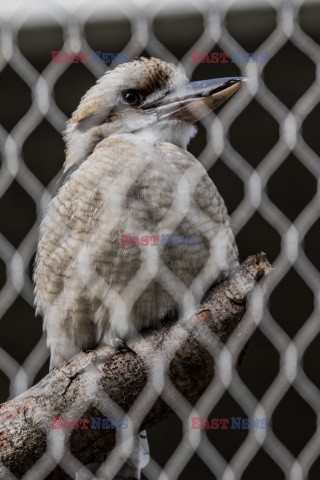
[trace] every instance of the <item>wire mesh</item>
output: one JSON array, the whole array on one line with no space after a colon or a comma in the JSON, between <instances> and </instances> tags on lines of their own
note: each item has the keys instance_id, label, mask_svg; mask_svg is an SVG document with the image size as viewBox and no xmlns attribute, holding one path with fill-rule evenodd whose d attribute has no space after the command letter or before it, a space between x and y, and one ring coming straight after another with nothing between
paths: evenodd
<instances>
[{"instance_id":1,"label":"wire mesh","mask_svg":"<svg viewBox=\"0 0 320 480\"><path fill-rule=\"evenodd\" d=\"M202 120L208 142L198 158L208 171L219 158L244 184L244 195L230 217L235 232L240 232L256 212L281 236L281 251L273 263L274 270L269 280L267 293L263 295L259 287L254 290L246 315L252 317L259 330L279 352L279 371L259 401L235 370L230 344L223 346L215 357L218 373L194 407L188 403L170 382L166 374L167 362L164 358L151 371L146 388L126 415L114 404L114 411L128 419L129 429L118 434L116 447L99 470L112 478L130 453L130 449L123 451L121 441L132 433L158 396L163 398L185 425L189 424L192 416L207 418L227 390L249 418L269 418L269 427L265 430L251 429L231 460L227 461L217 447L209 441L204 431L185 428L179 445L163 468L152 458L143 473L148 479L172 480L179 477L196 451L214 477L224 480L243 478L244 472L260 448L278 465L286 478L294 480L308 478L308 473L320 453L319 430L320 391L304 371L303 356L310 344L319 333L319 295L320 273L304 251L304 238L320 217L319 190L320 159L303 137L301 131L303 123L320 99L319 78L320 46L299 26L299 11L304 1L269 2L276 11L276 28L257 50L268 53L270 61L288 41L312 61L316 70L315 80L290 110L266 85L263 76L265 63L238 63L241 74L248 78L248 83L219 113ZM33 309L33 288L28 269L36 248L39 223L52 196L55 177L47 189L24 162L23 145L44 118L60 135L65 128L66 116L56 103L53 93L54 86L67 70L68 63L48 64L40 74L21 52L17 38L24 21L15 9L1 24L1 44L0 71L9 65L26 84L32 94L32 105L10 132L0 126L1 149L0 198L4 196L14 180L30 196L37 208L37 220L17 248L0 233L0 256L6 267L6 281L0 292L0 321L20 295ZM225 52L246 52L228 30L226 18L235 2L193 1L191 5L203 18L202 34L179 61L154 34L154 22L164 3L148 2L142 7L135 3L119 2L119 7L131 25L131 37L123 52L131 59L143 53L180 64L191 78L198 64L190 62L192 51L211 51L217 44ZM228 134L230 127L253 98L272 116L279 126L279 139L255 168L232 147ZM316 194L292 222L268 196L267 185L273 174L280 168L291 152L318 182ZM314 295L314 309L292 339L270 312L269 300L292 267ZM317 419L313 433L297 456L273 432L272 421L274 411L290 388L295 389L313 411ZM85 26L95 6L82 1L77 8L56 0L47 4L48 12L63 31L64 42L60 50L70 54L75 51L91 51L86 39ZM44 334L21 364L0 346L0 370L10 381L10 397L16 396L32 385L41 367L49 356ZM22 478L26 479L45 478L59 463L72 479L81 465L68 450L68 435L60 431L53 431L48 441L46 453ZM89 385L80 411L64 412L65 416L80 417L91 403L99 385ZM97 79L105 70L105 66L89 62L83 64ZM154 254L145 257L140 286L145 271L154 272ZM191 298L182 291L180 296L186 315L190 313ZM131 286L136 297L141 293L136 283ZM94 405L102 412L108 414L102 405Z\"/></svg>"}]
</instances>

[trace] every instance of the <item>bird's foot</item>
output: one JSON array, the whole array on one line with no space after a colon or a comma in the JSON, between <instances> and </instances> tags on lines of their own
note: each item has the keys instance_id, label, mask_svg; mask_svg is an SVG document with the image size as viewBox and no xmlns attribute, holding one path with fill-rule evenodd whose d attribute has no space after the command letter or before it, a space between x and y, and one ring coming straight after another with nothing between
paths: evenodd
<instances>
[{"instance_id":1,"label":"bird's foot","mask_svg":"<svg viewBox=\"0 0 320 480\"><path fill-rule=\"evenodd\" d=\"M91 352L94 352L96 350L87 348L83 350L85 354L86 353L87 354Z\"/></svg>"},{"instance_id":2,"label":"bird's foot","mask_svg":"<svg viewBox=\"0 0 320 480\"><path fill-rule=\"evenodd\" d=\"M132 348L130 348L124 340L117 338L118 339L114 339L114 344L116 349L121 352L122 351L127 351L133 353L134 355L138 355L137 354Z\"/></svg>"}]
</instances>

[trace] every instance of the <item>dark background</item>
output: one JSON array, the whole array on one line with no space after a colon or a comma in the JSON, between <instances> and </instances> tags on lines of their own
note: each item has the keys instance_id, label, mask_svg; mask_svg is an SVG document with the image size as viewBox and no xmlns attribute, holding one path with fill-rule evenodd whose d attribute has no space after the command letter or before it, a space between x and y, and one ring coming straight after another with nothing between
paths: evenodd
<instances>
[{"instance_id":1,"label":"dark background","mask_svg":"<svg viewBox=\"0 0 320 480\"><path fill-rule=\"evenodd\" d=\"M288 41L268 63L263 74L265 84L288 108L292 107L315 80L315 63ZM229 133L231 144L253 167L257 166L279 139L279 124L254 98L232 124ZM268 181L267 190L268 196L290 221L294 221L316 193L317 180L291 152ZM278 323L292 339L311 314L314 307L313 292L294 269L290 269L271 295L270 312ZM294 456L298 455L315 432L316 414L294 389L290 388L276 408L272 420L272 429ZM22 365L42 334L42 320L35 317L33 308L20 296L0 321L0 345ZM23 159L28 167L44 185L48 184L60 169L64 160L64 147L61 135L44 119L29 136L23 146ZM258 329L252 339L239 372L242 379L257 398L261 398L274 380L279 370L279 352ZM32 199L15 180L0 200L0 226L2 234L17 248L37 219L37 207ZM204 32L203 17L197 12L182 16L157 16L154 22L154 34L179 60ZM270 10L231 12L227 15L226 28L248 53L255 51L277 26L276 11ZM31 91L25 82L8 65L0 72L0 123L7 131L11 130L32 105ZM57 25L42 27L21 29L18 36L19 49L40 73L51 61L51 50L61 50L63 43L63 30ZM265 251L270 261L275 261L281 250L281 236L259 213L255 213L236 236L242 259L256 252ZM81 97L95 81L94 77L82 64L71 64L54 85L54 95L56 103L68 117L77 106ZM86 39L92 49L107 52L117 52L124 49L131 36L129 21L89 22L85 26ZM178 417L172 417L149 430L149 439L153 458L163 467L180 442L183 426ZM224 198L230 212L234 211L244 197L244 186L241 180L219 159L209 172ZM279 480L285 478L284 473L261 448L245 471L242 479ZM227 460L231 459L247 435L246 430L208 430L209 439ZM319 360L320 338L318 334L304 353L303 367L306 374L319 389ZM303 123L303 139L319 155L319 135L320 113L319 103L314 108ZM320 43L320 5L301 8L300 25L316 42ZM193 80L240 74L236 64L200 64L194 71ZM305 237L304 246L306 254L319 271L320 267L319 245L320 241L319 218ZM181 475L180 479L214 479L213 475L195 453ZM215 417L247 416L227 392L208 418ZM188 149L197 156L205 148L206 136L204 128L200 125L198 134ZM6 401L9 393L9 379L0 372L0 401ZM6 283L6 264L0 258L0 289ZM319 479L320 464L319 457L311 469L309 479ZM37 380L48 372L47 362L38 373ZM225 51L216 45L212 51Z\"/></svg>"}]
</instances>

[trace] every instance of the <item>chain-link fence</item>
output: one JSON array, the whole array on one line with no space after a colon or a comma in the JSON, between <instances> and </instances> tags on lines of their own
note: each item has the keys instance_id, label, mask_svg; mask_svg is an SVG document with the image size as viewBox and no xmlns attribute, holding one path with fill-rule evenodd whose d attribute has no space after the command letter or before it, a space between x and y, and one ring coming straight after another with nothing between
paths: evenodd
<instances>
[{"instance_id":1,"label":"chain-link fence","mask_svg":"<svg viewBox=\"0 0 320 480\"><path fill-rule=\"evenodd\" d=\"M85 92L108 67L103 62L51 63L52 52L123 52L130 59L143 55L181 64L189 78L196 79L245 75L249 81L216 115L212 114L200 122L198 134L191 142L189 149L203 164L225 199L242 259L256 252L265 251L274 268L264 298L258 289L248 308L258 326L239 371L231 376L232 361L223 348L217 361L222 370L194 408L171 387L161 390L162 379L154 374L150 386L175 410L173 416L148 431L152 459L142 474L151 479L200 478L239 479L263 478L318 479L320 445L318 419L320 400L318 367L319 355L319 215L320 207L318 181L320 170L318 134L319 116L320 2L272 1L260 5L244 1L142 2L77 2L52 0L47 2L5 2L0 6L1 28L0 83L2 102L1 112L0 235L0 366L1 400L5 401L23 392L47 373L49 355L40 317L35 318L32 273L40 220L54 190L64 158L62 136L66 121ZM263 430L197 430L190 429L191 416L206 418L268 418L268 427ZM47 452L24 478L46 478L58 461L72 479L79 465L65 449L64 456L57 453L57 444L48 442ZM229 54L227 62L194 63L192 52ZM105 468L119 469L119 456L107 458ZM254 52L268 61L246 61L245 52ZM142 395L140 401L145 411L152 405ZM82 415L89 405L83 402Z\"/></svg>"}]
</instances>

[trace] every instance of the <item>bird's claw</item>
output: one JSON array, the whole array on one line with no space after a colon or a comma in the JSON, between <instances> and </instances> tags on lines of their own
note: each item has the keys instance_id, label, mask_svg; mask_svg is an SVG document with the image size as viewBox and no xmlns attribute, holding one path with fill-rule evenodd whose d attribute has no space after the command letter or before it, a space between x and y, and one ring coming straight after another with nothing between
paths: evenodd
<instances>
[{"instance_id":1,"label":"bird's claw","mask_svg":"<svg viewBox=\"0 0 320 480\"><path fill-rule=\"evenodd\" d=\"M137 354L133 349L129 347L125 341L121 339L115 339L114 342L115 346L118 351L127 351L133 353L134 355L138 355Z\"/></svg>"}]
</instances>

